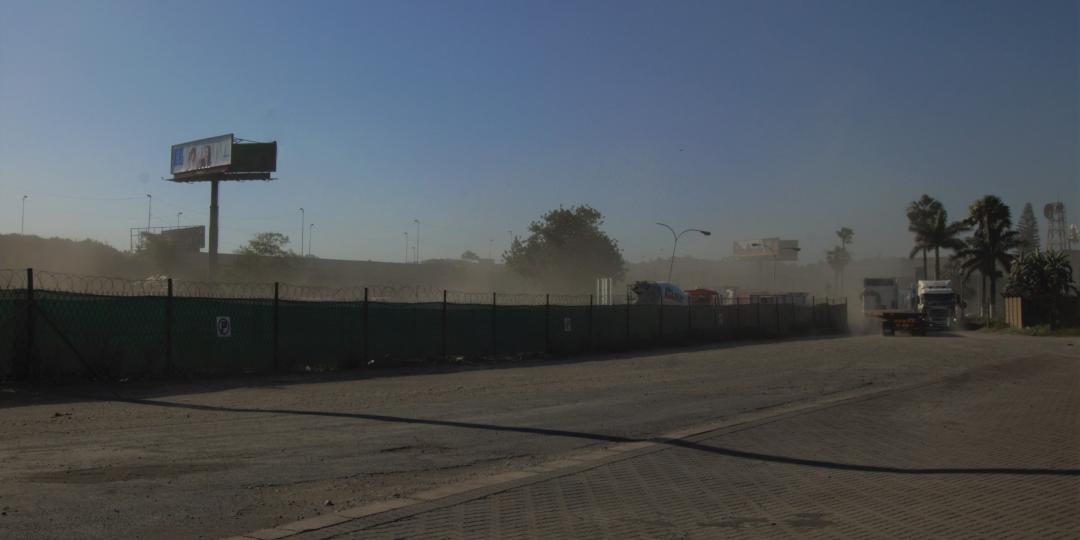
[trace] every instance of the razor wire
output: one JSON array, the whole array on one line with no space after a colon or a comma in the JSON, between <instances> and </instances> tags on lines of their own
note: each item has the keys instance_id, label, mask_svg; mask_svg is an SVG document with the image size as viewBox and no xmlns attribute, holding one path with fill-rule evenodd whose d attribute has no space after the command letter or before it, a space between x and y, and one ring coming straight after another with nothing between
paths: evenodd
<instances>
[{"instance_id":1,"label":"razor wire","mask_svg":"<svg viewBox=\"0 0 1080 540\"><path fill-rule=\"evenodd\" d=\"M166 296L168 291L167 276L158 276L140 280L103 276L90 276L35 270L33 274L35 290L98 296L127 297L154 296Z\"/></svg>"}]
</instances>

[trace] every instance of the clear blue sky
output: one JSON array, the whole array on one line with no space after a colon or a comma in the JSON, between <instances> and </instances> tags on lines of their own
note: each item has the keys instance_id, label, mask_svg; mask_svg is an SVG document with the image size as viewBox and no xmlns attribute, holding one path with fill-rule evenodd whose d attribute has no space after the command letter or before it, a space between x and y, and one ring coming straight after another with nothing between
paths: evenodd
<instances>
[{"instance_id":1,"label":"clear blue sky","mask_svg":"<svg viewBox=\"0 0 1080 540\"><path fill-rule=\"evenodd\" d=\"M1074 222L1080 221L1080 51L1077 2L904 1L584 2L13 2L2 0L0 20L0 232L18 232L21 195L27 194L27 233L101 239L126 250L128 228L146 225L146 192L154 195L154 224L206 223L209 187L166 183L170 144L230 132L247 139L280 141L278 181L224 185L221 193L223 250L232 250L256 231L279 230L298 242L300 205L313 223L316 256L398 261L404 257L404 231L414 235L413 217L422 220L421 255L454 258L468 248L486 256L491 238L497 255L530 221L554 206L589 203L607 214L607 229L634 262L670 250L670 234L653 222L712 229L714 237L686 238L679 252L712 259L728 255L732 240L777 235L801 240L804 260L818 260L842 224L855 229L857 255L905 255L911 245L902 209L924 191L942 199L956 219L978 195L997 193L1015 208L1063 198Z\"/></svg>"}]
</instances>

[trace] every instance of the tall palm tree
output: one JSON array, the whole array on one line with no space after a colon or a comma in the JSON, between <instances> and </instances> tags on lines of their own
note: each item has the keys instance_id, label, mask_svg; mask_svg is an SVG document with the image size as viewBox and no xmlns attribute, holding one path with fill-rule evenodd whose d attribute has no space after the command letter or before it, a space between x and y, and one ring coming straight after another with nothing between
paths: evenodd
<instances>
[{"instance_id":1,"label":"tall palm tree","mask_svg":"<svg viewBox=\"0 0 1080 540\"><path fill-rule=\"evenodd\" d=\"M999 267L1008 268L1013 258L1013 251L1020 245L1017 233L1012 230L1011 211L997 196L987 195L970 205L967 224L975 228L973 235L966 240L965 246L957 252L968 275L977 270L983 278L982 301L984 316L994 317L993 306L997 296L996 291L997 279L1003 275ZM986 280L989 280L989 298L986 294Z\"/></svg>"},{"instance_id":2,"label":"tall palm tree","mask_svg":"<svg viewBox=\"0 0 1080 540\"><path fill-rule=\"evenodd\" d=\"M931 219L927 228L923 231L921 243L924 247L924 251L933 248L935 267L934 279L941 279L940 254L940 249L944 248L956 251L963 249L966 243L957 236L969 228L965 222L957 222L949 223L947 211L941 207Z\"/></svg>"},{"instance_id":3,"label":"tall palm tree","mask_svg":"<svg viewBox=\"0 0 1080 540\"><path fill-rule=\"evenodd\" d=\"M908 258L913 258L917 253L922 252L924 278L928 273L928 264L927 257L929 249L933 247L926 244L926 238L931 228L935 217L939 212L944 210L942 203L924 193L920 198L910 203L905 211L909 222L908 230L915 234L915 245Z\"/></svg>"}]
</instances>

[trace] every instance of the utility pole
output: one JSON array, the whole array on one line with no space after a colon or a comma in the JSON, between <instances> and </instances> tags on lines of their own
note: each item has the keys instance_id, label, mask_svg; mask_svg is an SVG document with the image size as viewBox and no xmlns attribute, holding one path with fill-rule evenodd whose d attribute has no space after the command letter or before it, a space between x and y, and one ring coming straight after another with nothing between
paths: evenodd
<instances>
[{"instance_id":1,"label":"utility pole","mask_svg":"<svg viewBox=\"0 0 1080 540\"><path fill-rule=\"evenodd\" d=\"M301 214L301 225L300 232L301 232L300 236L301 244L300 255L303 256L304 252L304 244L305 222L305 211L303 207L298 209Z\"/></svg>"},{"instance_id":2,"label":"utility pole","mask_svg":"<svg viewBox=\"0 0 1080 540\"><path fill-rule=\"evenodd\" d=\"M152 205L152 194L146 194L148 201L148 215L147 230L147 234L149 234L151 227Z\"/></svg>"},{"instance_id":3,"label":"utility pole","mask_svg":"<svg viewBox=\"0 0 1080 540\"><path fill-rule=\"evenodd\" d=\"M420 250L419 252L420 246L420 221L417 219L412 220L416 223L417 232L416 230L416 245L415 252L416 264L419 264L420 256L419 258Z\"/></svg>"},{"instance_id":4,"label":"utility pole","mask_svg":"<svg viewBox=\"0 0 1080 540\"><path fill-rule=\"evenodd\" d=\"M26 201L28 197L27 195L23 195L22 198L21 225L20 223L20 235L25 235L24 227L25 229L25 213Z\"/></svg>"}]
</instances>

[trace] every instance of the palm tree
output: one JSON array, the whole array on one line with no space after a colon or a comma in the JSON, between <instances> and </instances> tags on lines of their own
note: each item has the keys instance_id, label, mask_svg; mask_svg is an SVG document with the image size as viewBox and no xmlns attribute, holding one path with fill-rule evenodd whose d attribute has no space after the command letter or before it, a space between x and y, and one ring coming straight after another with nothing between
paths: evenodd
<instances>
[{"instance_id":1,"label":"palm tree","mask_svg":"<svg viewBox=\"0 0 1080 540\"><path fill-rule=\"evenodd\" d=\"M983 278L982 294L983 316L994 317L993 305L997 296L996 291L997 279L1003 276L998 267L1009 267L1013 258L1012 252L1020 245L1017 233L1012 230L1011 211L997 196L987 195L970 205L967 224L975 228L974 234L966 240L964 247L957 252L957 256L963 261L963 267L968 275L977 270ZM989 279L989 298L986 294L986 283Z\"/></svg>"},{"instance_id":2,"label":"palm tree","mask_svg":"<svg viewBox=\"0 0 1080 540\"><path fill-rule=\"evenodd\" d=\"M925 255L926 250L933 249L934 253L935 268L934 279L941 279L940 256L940 249L944 248L956 251L964 248L966 243L957 236L968 229L968 225L963 222L948 223L948 214L944 208L940 208L931 219L926 228L922 232L922 238L919 245L923 246Z\"/></svg>"},{"instance_id":3,"label":"palm tree","mask_svg":"<svg viewBox=\"0 0 1080 540\"><path fill-rule=\"evenodd\" d=\"M845 247L853 242L853 237L854 233L852 229L845 226L836 231L836 234L841 241L841 245L831 250L827 251L826 255L827 261L837 275L838 290L843 294L843 275L845 267L849 264L851 259L850 254Z\"/></svg>"},{"instance_id":4,"label":"palm tree","mask_svg":"<svg viewBox=\"0 0 1080 540\"><path fill-rule=\"evenodd\" d=\"M944 210L942 203L924 193L920 198L910 203L907 208L906 213L909 223L908 230L915 234L915 245L908 258L912 258L921 251L923 256L923 269L924 277L928 276L928 264L927 257L929 249L933 247L927 244L926 239L938 213Z\"/></svg>"}]
</instances>

